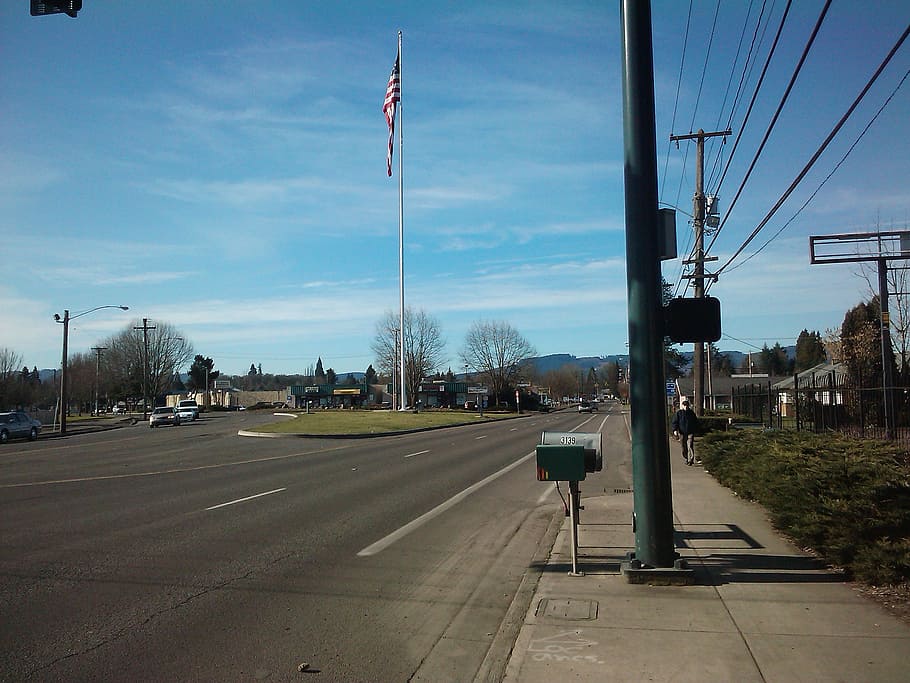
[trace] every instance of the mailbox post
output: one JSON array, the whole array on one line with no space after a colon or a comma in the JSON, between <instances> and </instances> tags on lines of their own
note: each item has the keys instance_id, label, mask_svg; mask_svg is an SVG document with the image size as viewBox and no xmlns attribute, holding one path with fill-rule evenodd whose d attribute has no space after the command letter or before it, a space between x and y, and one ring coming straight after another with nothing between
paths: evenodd
<instances>
[{"instance_id":1,"label":"mailbox post","mask_svg":"<svg viewBox=\"0 0 910 683\"><path fill-rule=\"evenodd\" d=\"M601 433L543 432L540 445L536 448L537 462L537 477L539 481L567 481L569 485L572 553L572 569L569 576L584 576L584 572L579 572L577 566L578 540L578 516L581 508L579 482L586 479L587 472L596 472L602 470L602 438Z\"/></svg>"}]
</instances>

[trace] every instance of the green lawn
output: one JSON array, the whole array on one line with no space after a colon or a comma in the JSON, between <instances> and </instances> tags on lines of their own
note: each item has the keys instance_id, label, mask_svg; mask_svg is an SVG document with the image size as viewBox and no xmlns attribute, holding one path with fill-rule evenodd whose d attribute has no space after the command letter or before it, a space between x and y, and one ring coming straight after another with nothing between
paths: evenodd
<instances>
[{"instance_id":1,"label":"green lawn","mask_svg":"<svg viewBox=\"0 0 910 683\"><path fill-rule=\"evenodd\" d=\"M321 410L309 413L293 412L297 417L277 417L276 422L256 427L254 431L270 433L313 434L317 435L342 434L350 435L363 434L379 434L398 431L488 422L515 416L508 413L485 412L482 418L476 413L452 411L424 411L420 413L373 410Z\"/></svg>"}]
</instances>

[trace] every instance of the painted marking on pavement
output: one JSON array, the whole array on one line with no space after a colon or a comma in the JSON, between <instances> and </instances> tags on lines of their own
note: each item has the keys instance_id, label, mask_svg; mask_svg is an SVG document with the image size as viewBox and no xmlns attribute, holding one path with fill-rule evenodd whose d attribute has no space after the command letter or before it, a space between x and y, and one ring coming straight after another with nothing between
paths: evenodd
<instances>
[{"instance_id":1,"label":"painted marking on pavement","mask_svg":"<svg viewBox=\"0 0 910 683\"><path fill-rule=\"evenodd\" d=\"M232 505L244 502L265 496L281 492L286 490L286 488L281 488L270 491L261 493L246 497L223 503L206 508L205 511L210 511Z\"/></svg>"},{"instance_id":2,"label":"painted marking on pavement","mask_svg":"<svg viewBox=\"0 0 910 683\"><path fill-rule=\"evenodd\" d=\"M424 450L417 452L402 456L406 459L425 454L430 452L430 450Z\"/></svg>"},{"instance_id":3,"label":"painted marking on pavement","mask_svg":"<svg viewBox=\"0 0 910 683\"><path fill-rule=\"evenodd\" d=\"M476 440L478 440L487 438L488 435L483 435L476 437L475 441Z\"/></svg>"},{"instance_id":4,"label":"painted marking on pavement","mask_svg":"<svg viewBox=\"0 0 910 683\"><path fill-rule=\"evenodd\" d=\"M542 505L546 500L556 489L556 487L548 485L544 491L540 496L537 501L537 505Z\"/></svg>"},{"instance_id":5,"label":"painted marking on pavement","mask_svg":"<svg viewBox=\"0 0 910 683\"><path fill-rule=\"evenodd\" d=\"M100 475L66 479L37 481L9 484L0 484L0 489L22 488L26 487L77 483L158 476L181 473L195 472L212 469L217 469L282 460L321 453L343 450L350 447L345 445L288 454L206 465L132 473L128 473L112 475Z\"/></svg>"},{"instance_id":6,"label":"painted marking on pavement","mask_svg":"<svg viewBox=\"0 0 910 683\"><path fill-rule=\"evenodd\" d=\"M589 663L602 665L607 663L594 655L581 654L599 644L582 636L583 631L579 630L560 633L549 637L532 640L528 647L528 651L531 655L532 660L539 662L547 661L564 662Z\"/></svg>"},{"instance_id":7,"label":"painted marking on pavement","mask_svg":"<svg viewBox=\"0 0 910 683\"><path fill-rule=\"evenodd\" d=\"M459 493L383 538L358 552L357 556L365 557L375 555L419 528L432 519L453 507L474 492L536 456L536 449L509 465L470 486Z\"/></svg>"}]
</instances>

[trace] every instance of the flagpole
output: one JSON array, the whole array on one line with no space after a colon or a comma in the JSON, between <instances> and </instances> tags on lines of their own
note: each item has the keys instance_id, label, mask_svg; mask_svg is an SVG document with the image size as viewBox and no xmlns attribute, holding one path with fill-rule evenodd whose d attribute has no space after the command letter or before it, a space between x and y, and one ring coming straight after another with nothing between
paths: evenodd
<instances>
[{"instance_id":1,"label":"flagpole","mask_svg":"<svg viewBox=\"0 0 910 683\"><path fill-rule=\"evenodd\" d=\"M405 362L406 350L404 342L405 336L405 310L404 287L403 208L403 123L402 102L399 98L398 107L399 159L399 173L398 177L399 191L399 272L400 294L400 378L401 399L399 409L405 411L407 404L406 399L405 376ZM398 31L398 40L399 82L401 82L401 62L402 32Z\"/></svg>"}]
</instances>

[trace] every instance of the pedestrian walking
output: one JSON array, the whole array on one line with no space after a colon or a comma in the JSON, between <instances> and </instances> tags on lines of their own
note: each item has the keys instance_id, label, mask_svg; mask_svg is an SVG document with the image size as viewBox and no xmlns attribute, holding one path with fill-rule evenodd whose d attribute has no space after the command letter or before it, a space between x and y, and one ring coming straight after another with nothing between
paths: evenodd
<instances>
[{"instance_id":1,"label":"pedestrian walking","mask_svg":"<svg viewBox=\"0 0 910 683\"><path fill-rule=\"evenodd\" d=\"M691 408L689 401L683 400L681 409L677 411L672 422L672 426L674 438L681 442L682 454L683 458L687 465L692 465L701 460L696 460L694 445L694 439L699 427L698 417Z\"/></svg>"}]
</instances>

